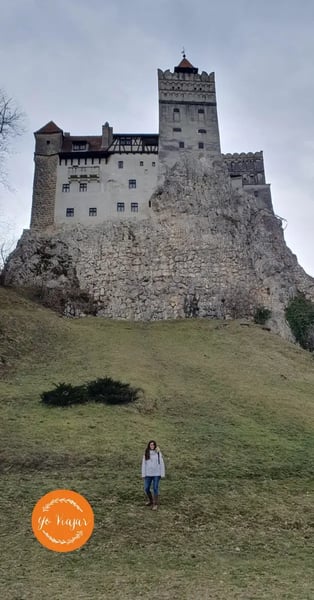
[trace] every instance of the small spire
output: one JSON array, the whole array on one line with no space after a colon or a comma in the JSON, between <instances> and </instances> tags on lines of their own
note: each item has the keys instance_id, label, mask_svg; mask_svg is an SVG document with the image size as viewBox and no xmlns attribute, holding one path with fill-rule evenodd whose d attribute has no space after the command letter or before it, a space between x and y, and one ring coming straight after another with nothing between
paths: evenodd
<instances>
[{"instance_id":1,"label":"small spire","mask_svg":"<svg viewBox=\"0 0 314 600\"><path fill-rule=\"evenodd\" d=\"M184 60L186 58L185 49L183 46L182 52L181 52L183 56Z\"/></svg>"}]
</instances>

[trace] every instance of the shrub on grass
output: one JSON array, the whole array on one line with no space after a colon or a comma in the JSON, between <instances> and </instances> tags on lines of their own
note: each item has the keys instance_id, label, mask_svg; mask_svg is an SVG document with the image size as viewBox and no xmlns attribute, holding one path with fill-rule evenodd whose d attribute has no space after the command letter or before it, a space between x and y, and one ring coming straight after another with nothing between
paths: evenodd
<instances>
[{"instance_id":1,"label":"shrub on grass","mask_svg":"<svg viewBox=\"0 0 314 600\"><path fill-rule=\"evenodd\" d=\"M73 386L70 384L60 383L55 386L55 389L45 392L40 395L42 403L51 406L69 406L77 404L82 404L90 401L108 404L124 404L134 402L138 397L139 389L133 388L128 384L113 380L109 377L104 377L90 382L85 385L77 386Z\"/></svg>"},{"instance_id":2,"label":"shrub on grass","mask_svg":"<svg viewBox=\"0 0 314 600\"><path fill-rule=\"evenodd\" d=\"M307 350L314 351L314 304L305 298L304 294L299 294L291 300L285 310L285 314L291 330L301 347Z\"/></svg>"},{"instance_id":3,"label":"shrub on grass","mask_svg":"<svg viewBox=\"0 0 314 600\"><path fill-rule=\"evenodd\" d=\"M266 321L270 318L271 314L271 312L268 308L264 307L257 307L254 314L254 321L256 324L265 325Z\"/></svg>"},{"instance_id":4,"label":"shrub on grass","mask_svg":"<svg viewBox=\"0 0 314 600\"><path fill-rule=\"evenodd\" d=\"M99 378L95 381L91 381L87 386L88 395L96 402L101 402L109 404L124 404L132 402L136 400L138 396L138 389L133 388L128 384L123 383L119 381L115 381L109 377Z\"/></svg>"},{"instance_id":5,"label":"shrub on grass","mask_svg":"<svg viewBox=\"0 0 314 600\"><path fill-rule=\"evenodd\" d=\"M86 386L73 386L70 384L60 383L56 385L54 390L47 391L41 394L41 401L45 404L52 406L69 406L75 404L79 404L86 403L88 400Z\"/></svg>"}]
</instances>

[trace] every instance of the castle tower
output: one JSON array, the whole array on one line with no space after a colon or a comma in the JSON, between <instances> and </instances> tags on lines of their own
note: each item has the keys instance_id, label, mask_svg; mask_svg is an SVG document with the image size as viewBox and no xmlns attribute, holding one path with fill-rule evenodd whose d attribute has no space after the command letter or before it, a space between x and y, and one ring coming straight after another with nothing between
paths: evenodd
<instances>
[{"instance_id":1,"label":"castle tower","mask_svg":"<svg viewBox=\"0 0 314 600\"><path fill-rule=\"evenodd\" d=\"M63 135L62 131L52 120L34 134L35 138L35 153L34 157L35 167L34 174L33 195L31 221L30 227L33 229L41 229L54 224L55 198L56 194L57 172L59 161L59 154L62 147Z\"/></svg>"},{"instance_id":2,"label":"castle tower","mask_svg":"<svg viewBox=\"0 0 314 600\"><path fill-rule=\"evenodd\" d=\"M204 156L209 158L221 153L216 101L215 82L214 73L207 74L206 72L198 73L198 68L194 67L186 58L184 53L182 60L178 66L174 68L174 72L158 70L159 106L159 155L160 173L164 174L168 167L172 167L183 154L192 155L197 158Z\"/></svg>"}]
</instances>

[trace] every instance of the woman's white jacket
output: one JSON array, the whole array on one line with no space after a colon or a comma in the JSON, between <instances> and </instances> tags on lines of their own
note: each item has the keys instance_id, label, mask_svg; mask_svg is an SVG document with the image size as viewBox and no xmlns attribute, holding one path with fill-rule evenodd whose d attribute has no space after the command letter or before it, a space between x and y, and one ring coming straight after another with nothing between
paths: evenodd
<instances>
[{"instance_id":1,"label":"woman's white jacket","mask_svg":"<svg viewBox=\"0 0 314 600\"><path fill-rule=\"evenodd\" d=\"M165 466L161 451L158 452L154 450L150 450L150 456L149 460L145 460L145 453L142 461L142 477L151 476L160 476L161 478L165 478Z\"/></svg>"}]
</instances>

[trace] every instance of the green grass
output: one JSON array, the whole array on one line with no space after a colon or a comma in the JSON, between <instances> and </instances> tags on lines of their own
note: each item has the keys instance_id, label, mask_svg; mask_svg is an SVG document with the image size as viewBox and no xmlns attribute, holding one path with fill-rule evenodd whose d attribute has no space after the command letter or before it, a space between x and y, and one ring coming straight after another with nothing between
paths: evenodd
<instances>
[{"instance_id":1,"label":"green grass","mask_svg":"<svg viewBox=\"0 0 314 600\"><path fill-rule=\"evenodd\" d=\"M239 323L198 320L146 323L115 322L96 318L66 320L7 289L0 288L1 423L0 486L1 529L0 596L2 600L99 600L103 599L188 600L312 600L314 596L313 556L314 498L314 365L312 355L256 326L244 327ZM31 531L31 513L39 497L56 488L69 488L85 495L95 512L95 531L86 545L73 553L61 554L42 548ZM144 395L136 404L125 406L85 405L69 408L48 408L40 404L40 393L61 381L77 385L105 375L144 389ZM161 447L166 461L166 479L161 481L161 505L156 514L145 507L139 468L146 443L152 437Z\"/></svg>"}]
</instances>

